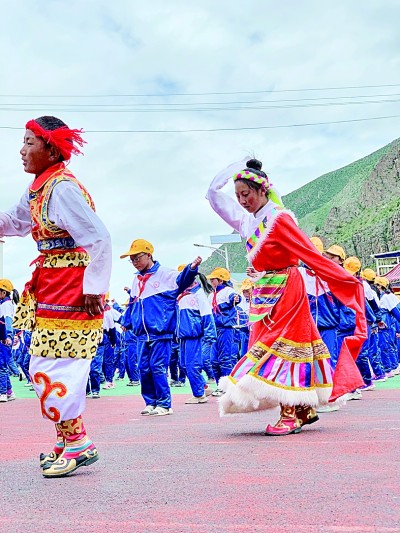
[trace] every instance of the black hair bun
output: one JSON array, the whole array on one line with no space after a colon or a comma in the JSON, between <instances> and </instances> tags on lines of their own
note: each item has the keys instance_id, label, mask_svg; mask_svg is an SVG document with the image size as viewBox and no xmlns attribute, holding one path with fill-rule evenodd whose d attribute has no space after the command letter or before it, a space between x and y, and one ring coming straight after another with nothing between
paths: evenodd
<instances>
[{"instance_id":1,"label":"black hair bun","mask_svg":"<svg viewBox=\"0 0 400 533\"><path fill-rule=\"evenodd\" d=\"M262 167L262 162L256 159L251 159L246 163L246 167L252 170L261 171Z\"/></svg>"}]
</instances>

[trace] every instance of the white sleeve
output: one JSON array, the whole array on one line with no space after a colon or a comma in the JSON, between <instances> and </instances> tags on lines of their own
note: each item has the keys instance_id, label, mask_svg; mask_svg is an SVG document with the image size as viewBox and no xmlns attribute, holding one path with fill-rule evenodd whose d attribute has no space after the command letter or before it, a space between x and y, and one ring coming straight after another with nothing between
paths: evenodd
<instances>
[{"instance_id":1,"label":"white sleeve","mask_svg":"<svg viewBox=\"0 0 400 533\"><path fill-rule=\"evenodd\" d=\"M246 160L239 161L230 165L215 176L208 190L206 197L214 211L226 222L234 229L239 232L242 237L247 238L247 231L249 224L250 215L232 198L228 195L220 190L226 185L231 177L245 167L246 162L249 158L247 156Z\"/></svg>"},{"instance_id":2,"label":"white sleeve","mask_svg":"<svg viewBox=\"0 0 400 533\"><path fill-rule=\"evenodd\" d=\"M17 204L7 211L0 213L0 236L18 236L23 237L29 234L31 229L31 220L29 202L29 194L27 189Z\"/></svg>"},{"instance_id":3,"label":"white sleeve","mask_svg":"<svg viewBox=\"0 0 400 533\"><path fill-rule=\"evenodd\" d=\"M370 286L365 280L362 281L363 285L366 299L370 301L375 299L376 294Z\"/></svg>"},{"instance_id":4,"label":"white sleeve","mask_svg":"<svg viewBox=\"0 0 400 533\"><path fill-rule=\"evenodd\" d=\"M78 186L72 182L62 181L55 186L49 201L49 219L60 228L67 231L78 245L83 247L90 254L91 261L84 274L83 289L83 294L105 294L109 289L109 284L111 273L112 257L111 236L101 220L86 202Z\"/></svg>"},{"instance_id":5,"label":"white sleeve","mask_svg":"<svg viewBox=\"0 0 400 533\"><path fill-rule=\"evenodd\" d=\"M104 311L103 324L103 329L107 330L108 331L113 328L114 328L114 322L113 315L111 309Z\"/></svg>"}]
</instances>

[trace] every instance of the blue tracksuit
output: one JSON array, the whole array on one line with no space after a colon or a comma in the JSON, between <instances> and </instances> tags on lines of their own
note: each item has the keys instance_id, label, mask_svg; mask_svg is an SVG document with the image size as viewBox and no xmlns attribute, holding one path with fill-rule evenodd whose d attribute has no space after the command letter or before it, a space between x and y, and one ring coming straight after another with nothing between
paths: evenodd
<instances>
[{"instance_id":1,"label":"blue tracksuit","mask_svg":"<svg viewBox=\"0 0 400 533\"><path fill-rule=\"evenodd\" d=\"M380 306L382 314L382 321L386 324L386 328L379 329L379 342L382 362L385 372L388 373L396 369L399 363L397 352L397 345L396 336L397 322L400 321L400 303L397 297L392 293L381 293Z\"/></svg>"},{"instance_id":2,"label":"blue tracksuit","mask_svg":"<svg viewBox=\"0 0 400 533\"><path fill-rule=\"evenodd\" d=\"M234 366L232 358L232 346L234 339L234 327L236 324L236 305L233 300L237 295L233 289L229 285L222 284L217 287L214 293L209 295L209 301L212 306L214 320L217 332L217 340L213 345L211 358L214 374L217 384L220 378L230 374ZM239 303L242 297L239 297Z\"/></svg>"},{"instance_id":3,"label":"blue tracksuit","mask_svg":"<svg viewBox=\"0 0 400 533\"><path fill-rule=\"evenodd\" d=\"M162 266L156 261L149 270L138 273L134 278L129 306L122 325L128 329L132 329L137 338L139 367L141 378L141 391L146 405L159 406L165 408L171 408L171 394L168 382L167 374L171 353L171 344L177 321L177 296L194 282L198 269L192 270L188 264L181 273Z\"/></svg>"},{"instance_id":4,"label":"blue tracksuit","mask_svg":"<svg viewBox=\"0 0 400 533\"><path fill-rule=\"evenodd\" d=\"M244 298L241 302L236 308L237 310L237 331L239 335L239 358L243 357L247 353L248 349L249 336L250 332L249 327L249 310L250 302Z\"/></svg>"},{"instance_id":5,"label":"blue tracksuit","mask_svg":"<svg viewBox=\"0 0 400 533\"><path fill-rule=\"evenodd\" d=\"M310 309L313 318L323 341L327 347L331 358L331 365L334 370L339 356L338 343L338 334L340 319L340 303L331 293L327 284L315 275L312 271L305 267L301 267L299 270L302 275L309 301Z\"/></svg>"},{"instance_id":6,"label":"blue tracksuit","mask_svg":"<svg viewBox=\"0 0 400 533\"><path fill-rule=\"evenodd\" d=\"M194 286L184 291L178 299L178 313L177 336L180 341L180 357L181 365L186 371L193 394L196 398L204 395L205 380L202 374L203 365L202 344L202 339L208 343L216 341L216 330L212 310L204 291L198 283Z\"/></svg>"},{"instance_id":7,"label":"blue tracksuit","mask_svg":"<svg viewBox=\"0 0 400 533\"><path fill-rule=\"evenodd\" d=\"M169 364L169 368L171 380L171 385L181 384L184 385L186 380L186 371L181 362L180 353L180 343L175 334L172 340L171 351L171 356Z\"/></svg>"},{"instance_id":8,"label":"blue tracksuit","mask_svg":"<svg viewBox=\"0 0 400 533\"><path fill-rule=\"evenodd\" d=\"M115 368L114 365L114 349L116 342L116 333L113 315L113 313L110 307L106 305L105 309L103 323L103 338L100 344L103 348L102 352L103 354L103 364L102 366L107 384L113 382Z\"/></svg>"},{"instance_id":9,"label":"blue tracksuit","mask_svg":"<svg viewBox=\"0 0 400 533\"><path fill-rule=\"evenodd\" d=\"M364 342L356 361L357 366L361 374L365 384L368 386L372 384L372 378L369 357L369 350L371 339L371 332L373 325L377 322L376 316L373 312L367 300L366 301L366 316L368 331L368 338Z\"/></svg>"}]
</instances>

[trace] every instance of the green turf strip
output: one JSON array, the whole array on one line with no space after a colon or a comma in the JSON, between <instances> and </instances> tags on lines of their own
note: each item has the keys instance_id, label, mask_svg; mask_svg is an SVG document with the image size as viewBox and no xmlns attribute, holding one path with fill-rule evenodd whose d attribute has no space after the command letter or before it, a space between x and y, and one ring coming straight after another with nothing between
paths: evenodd
<instances>
[{"instance_id":1,"label":"green turf strip","mask_svg":"<svg viewBox=\"0 0 400 533\"><path fill-rule=\"evenodd\" d=\"M114 396L123 396L140 395L140 386L132 387L126 385L129 381L126 377L125 379L114 381L115 389L109 390L103 390L102 388L104 384L101 385L100 395L105 397ZM32 391L29 390L29 387L25 387L26 379L20 382L17 377L12 377L11 379L13 390L18 398L35 398L36 394ZM400 389L400 376L398 375L393 378L389 378L386 382L380 382L376 383L376 390L383 389ZM184 387L171 387L172 394L191 394L191 390L187 380ZM374 391L366 391L365 394L373 394ZM210 387L216 388L215 384Z\"/></svg>"}]
</instances>

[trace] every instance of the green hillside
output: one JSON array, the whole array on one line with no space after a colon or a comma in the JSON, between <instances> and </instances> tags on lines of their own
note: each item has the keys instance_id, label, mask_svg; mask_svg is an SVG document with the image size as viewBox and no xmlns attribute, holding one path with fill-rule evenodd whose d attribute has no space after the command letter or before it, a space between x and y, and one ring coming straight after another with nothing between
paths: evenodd
<instances>
[{"instance_id":1,"label":"green hillside","mask_svg":"<svg viewBox=\"0 0 400 533\"><path fill-rule=\"evenodd\" d=\"M302 229L310 236L317 235L322 239L326 247L334 243L341 244L349 255L357 255L365 265L373 265L371 254L400 248L400 138L372 153L344 167L325 174L282 198L285 206L294 212ZM247 265L244 244L227 244L230 260L230 271L243 273ZM223 263L222 257L214 253L201 268L205 272Z\"/></svg>"}]
</instances>

